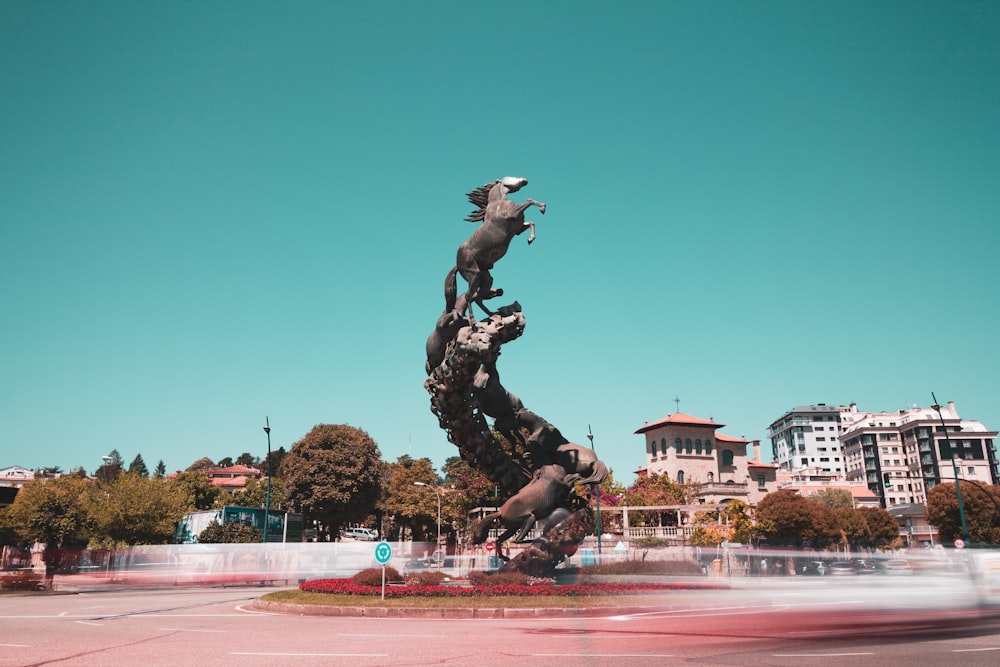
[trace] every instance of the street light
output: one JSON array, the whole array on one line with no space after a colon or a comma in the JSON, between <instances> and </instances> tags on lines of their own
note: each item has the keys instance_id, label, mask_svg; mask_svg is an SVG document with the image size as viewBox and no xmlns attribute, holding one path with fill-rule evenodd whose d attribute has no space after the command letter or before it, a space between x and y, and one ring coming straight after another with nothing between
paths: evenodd
<instances>
[{"instance_id":1,"label":"street light","mask_svg":"<svg viewBox=\"0 0 1000 667\"><path fill-rule=\"evenodd\" d=\"M435 552L439 565L441 562L441 555L439 555L441 540L441 497L439 491L434 487L422 482L414 482L413 485L429 488L434 492L437 498L437 543Z\"/></svg>"},{"instance_id":2,"label":"street light","mask_svg":"<svg viewBox=\"0 0 1000 667\"><path fill-rule=\"evenodd\" d=\"M266 544L268 540L268 528L269 520L270 498L271 484L270 461L271 452L270 439L270 430L268 417L266 415L264 431L267 435L267 451L266 468L267 478L265 504L265 512L263 534L263 543Z\"/></svg>"},{"instance_id":3,"label":"street light","mask_svg":"<svg viewBox=\"0 0 1000 667\"><path fill-rule=\"evenodd\" d=\"M931 407L937 411L944 435L948 451L952 454L952 465L956 483L956 491L962 529L962 533L965 544L969 545L970 543L961 492L961 487L959 479L959 470L956 461L957 457L954 457L947 428L944 421L941 408L933 391L932 398L934 403Z\"/></svg>"},{"instance_id":4,"label":"street light","mask_svg":"<svg viewBox=\"0 0 1000 667\"><path fill-rule=\"evenodd\" d=\"M596 509L596 529L597 545L598 563L602 562L601 531L600 505L599 502L599 484L595 482L593 486L594 488L595 503ZM592 433L590 425L588 423L588 438L596 457L596 450L594 446L594 437Z\"/></svg>"}]
</instances>

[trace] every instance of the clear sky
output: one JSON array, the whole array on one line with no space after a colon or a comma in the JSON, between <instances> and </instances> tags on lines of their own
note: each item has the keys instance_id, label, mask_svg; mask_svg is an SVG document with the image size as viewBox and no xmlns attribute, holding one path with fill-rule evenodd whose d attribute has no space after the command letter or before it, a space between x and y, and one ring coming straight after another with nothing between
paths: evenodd
<instances>
[{"instance_id":1,"label":"clear sky","mask_svg":"<svg viewBox=\"0 0 1000 667\"><path fill-rule=\"evenodd\" d=\"M406 453L441 464L457 451L438 427L424 388L424 343L443 307L442 284L459 244L473 231L465 192L503 175L526 176L531 183L511 198L546 201L532 246L520 235L494 271L495 284L523 305L528 327L499 359L503 384L575 442L585 444L589 425L598 453L625 483L645 460L638 428L677 410L726 424L720 433L762 440L769 460L768 424L795 406L823 402L879 411L953 400L961 415L1000 429L998 213L1000 209L1000 3L992 2L332 2L79 2L6 0L0 14L0 465L95 469L110 450L181 470L199 458L266 454L265 417L270 418L272 448L289 447L318 423L346 423L368 431L388 461Z\"/></svg>"}]
</instances>

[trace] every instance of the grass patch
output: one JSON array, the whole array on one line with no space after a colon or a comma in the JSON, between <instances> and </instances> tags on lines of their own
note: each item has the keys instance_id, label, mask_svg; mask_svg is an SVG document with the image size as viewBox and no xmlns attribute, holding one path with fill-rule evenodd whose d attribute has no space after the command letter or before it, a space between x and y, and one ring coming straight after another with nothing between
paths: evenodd
<instances>
[{"instance_id":1,"label":"grass patch","mask_svg":"<svg viewBox=\"0 0 1000 667\"><path fill-rule=\"evenodd\" d=\"M576 608L639 606L663 604L664 595L592 596L534 596L472 597L458 598L422 597L417 596L383 600L379 597L306 592L296 589L265 594L260 599L265 602L328 606L405 608Z\"/></svg>"}]
</instances>

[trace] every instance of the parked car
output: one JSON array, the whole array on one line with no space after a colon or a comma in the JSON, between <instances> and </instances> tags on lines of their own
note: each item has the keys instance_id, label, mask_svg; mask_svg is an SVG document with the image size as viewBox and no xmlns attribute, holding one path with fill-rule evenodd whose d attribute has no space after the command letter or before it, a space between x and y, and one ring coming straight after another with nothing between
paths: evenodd
<instances>
[{"instance_id":1,"label":"parked car","mask_svg":"<svg viewBox=\"0 0 1000 667\"><path fill-rule=\"evenodd\" d=\"M378 533L374 530L366 528L348 528L343 533L344 537L356 540L367 541L378 541Z\"/></svg>"},{"instance_id":2,"label":"parked car","mask_svg":"<svg viewBox=\"0 0 1000 667\"><path fill-rule=\"evenodd\" d=\"M822 576L826 574L827 568L825 564L821 561L810 561L800 567L800 570L798 574L808 576Z\"/></svg>"},{"instance_id":3,"label":"parked car","mask_svg":"<svg viewBox=\"0 0 1000 667\"><path fill-rule=\"evenodd\" d=\"M913 570L909 562L903 559L891 559L884 562L882 569L883 573L887 575L913 575Z\"/></svg>"},{"instance_id":4,"label":"parked car","mask_svg":"<svg viewBox=\"0 0 1000 667\"><path fill-rule=\"evenodd\" d=\"M826 574L830 576L852 576L858 574L858 568L855 563L848 561L835 561L828 566Z\"/></svg>"}]
</instances>

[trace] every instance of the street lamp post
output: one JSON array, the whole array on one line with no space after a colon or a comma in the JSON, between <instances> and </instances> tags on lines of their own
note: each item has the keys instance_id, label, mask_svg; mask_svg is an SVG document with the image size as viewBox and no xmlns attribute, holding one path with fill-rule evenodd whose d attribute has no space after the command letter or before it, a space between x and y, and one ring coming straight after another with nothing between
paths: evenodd
<instances>
[{"instance_id":1,"label":"street lamp post","mask_svg":"<svg viewBox=\"0 0 1000 667\"><path fill-rule=\"evenodd\" d=\"M437 554L441 547L441 497L439 491L434 487L422 482L414 482L414 485L429 488L434 492L437 498L437 540L435 554ZM441 556L436 556L439 564L442 562Z\"/></svg>"},{"instance_id":2,"label":"street lamp post","mask_svg":"<svg viewBox=\"0 0 1000 667\"><path fill-rule=\"evenodd\" d=\"M596 514L596 529L597 547L598 563L602 562L601 529L601 522L599 498L599 484L595 482L593 486L594 490ZM590 425L588 423L588 438L590 442L592 450L594 451L596 457L596 450L594 446L594 437L592 433Z\"/></svg>"},{"instance_id":3,"label":"street lamp post","mask_svg":"<svg viewBox=\"0 0 1000 667\"><path fill-rule=\"evenodd\" d=\"M267 435L267 448L266 471L267 476L265 502L265 512L263 532L263 543L266 544L268 540L268 531L269 519L271 482L270 461L271 453L269 420L266 415L264 431Z\"/></svg>"},{"instance_id":4,"label":"street lamp post","mask_svg":"<svg viewBox=\"0 0 1000 667\"><path fill-rule=\"evenodd\" d=\"M961 492L961 487L959 479L959 471L956 459L953 454L949 434L943 418L940 403L939 405L934 392L932 392L932 398L934 403L931 407L937 411L944 435L948 451L953 455L951 460L956 484L956 491L963 537L965 543L969 545L970 543Z\"/></svg>"}]
</instances>

